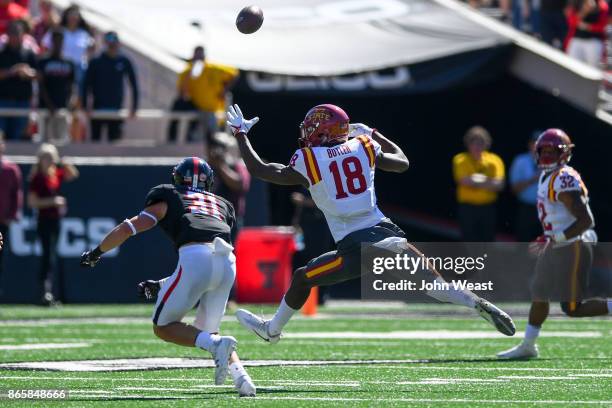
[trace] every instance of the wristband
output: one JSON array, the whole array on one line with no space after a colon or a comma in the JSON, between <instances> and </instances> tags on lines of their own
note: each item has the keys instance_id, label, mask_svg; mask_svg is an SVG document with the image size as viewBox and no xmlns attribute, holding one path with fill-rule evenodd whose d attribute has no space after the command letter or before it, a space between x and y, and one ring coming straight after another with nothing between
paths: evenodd
<instances>
[{"instance_id":1,"label":"wristband","mask_svg":"<svg viewBox=\"0 0 612 408\"><path fill-rule=\"evenodd\" d=\"M98 245L91 253L93 257L98 258L100 258L103 253L104 253L100 248Z\"/></svg>"},{"instance_id":2,"label":"wristband","mask_svg":"<svg viewBox=\"0 0 612 408\"><path fill-rule=\"evenodd\" d=\"M148 217L154 221L156 225L158 223L158 219L153 215L148 212L143 210L144 211L141 211L140 215L143 215Z\"/></svg>"},{"instance_id":3,"label":"wristband","mask_svg":"<svg viewBox=\"0 0 612 408\"><path fill-rule=\"evenodd\" d=\"M125 219L124 222L125 223L128 225L131 230L132 233L130 234L133 236L137 234L137 230L136 229L132 223L129 219Z\"/></svg>"}]
</instances>

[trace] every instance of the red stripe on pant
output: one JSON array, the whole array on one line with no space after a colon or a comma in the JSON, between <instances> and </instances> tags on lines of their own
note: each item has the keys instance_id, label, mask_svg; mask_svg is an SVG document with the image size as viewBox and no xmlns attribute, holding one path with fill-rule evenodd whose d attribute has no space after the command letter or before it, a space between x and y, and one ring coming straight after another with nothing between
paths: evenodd
<instances>
[{"instance_id":1,"label":"red stripe on pant","mask_svg":"<svg viewBox=\"0 0 612 408\"><path fill-rule=\"evenodd\" d=\"M182 266L180 266L179 269L176 279L174 280L169 288L164 295L156 311L153 321L154 324L157 324L160 315L164 305L167 300L177 285L182 275Z\"/></svg>"}]
</instances>

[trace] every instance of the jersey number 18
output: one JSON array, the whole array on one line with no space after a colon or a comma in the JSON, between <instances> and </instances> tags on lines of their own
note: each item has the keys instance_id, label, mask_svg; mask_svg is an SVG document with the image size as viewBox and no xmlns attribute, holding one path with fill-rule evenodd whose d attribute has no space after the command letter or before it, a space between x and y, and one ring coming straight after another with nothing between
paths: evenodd
<instances>
[{"instance_id":1,"label":"jersey number 18","mask_svg":"<svg viewBox=\"0 0 612 408\"><path fill-rule=\"evenodd\" d=\"M334 180L336 191L336 199L348 198L348 195L344 187L343 176L349 193L355 195L364 192L367 188L367 182L363 173L363 169L360 161L357 157L349 156L342 160L341 165L342 169L341 171L337 161L332 161L329 166L329 169L332 174Z\"/></svg>"}]
</instances>

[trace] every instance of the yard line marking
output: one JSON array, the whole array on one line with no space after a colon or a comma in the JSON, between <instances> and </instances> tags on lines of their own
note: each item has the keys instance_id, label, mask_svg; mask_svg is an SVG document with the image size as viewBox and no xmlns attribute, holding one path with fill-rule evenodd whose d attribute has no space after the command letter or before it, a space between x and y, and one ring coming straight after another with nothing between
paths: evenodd
<instances>
[{"instance_id":1,"label":"yard line marking","mask_svg":"<svg viewBox=\"0 0 612 408\"><path fill-rule=\"evenodd\" d=\"M340 332L297 332L284 334L283 338L288 339L375 339L381 341L388 339L396 340L399 339L434 339L438 340L453 339L474 339L507 338L503 334L489 330L485 331L430 330L413 330L409 331L373 332L346 331ZM602 333L598 331L545 331L540 336L551 337L591 338L602 337ZM517 332L515 336L522 337L525 333Z\"/></svg>"},{"instance_id":2,"label":"yard line marking","mask_svg":"<svg viewBox=\"0 0 612 408\"><path fill-rule=\"evenodd\" d=\"M77 348L90 347L92 344L82 342L84 343L33 343L14 345L0 345L0 350L18 351L19 350L35 350L58 349Z\"/></svg>"},{"instance_id":3,"label":"yard line marking","mask_svg":"<svg viewBox=\"0 0 612 408\"><path fill-rule=\"evenodd\" d=\"M97 372L130 371L182 368L211 368L215 366L211 359L197 358L180 358L160 357L158 358L132 358L100 360L60 361L39 361L4 363L0 364L0 369L48 370L57 371L84 372ZM412 370L416 369L437 370L442 369L447 371L454 370L489 371L516 371L573 372L579 372L612 373L612 369L525 367L492 367L448 366L440 365L444 360L414 359L386 360L354 359L350 360L243 360L244 366L251 367L292 366L296 367L313 366L334 366L361 367L365 365L371 365L370 369L405 369ZM490 363L498 362L498 359L491 358ZM470 363L469 359L462 362ZM450 359L447 363L453 363Z\"/></svg>"},{"instance_id":4,"label":"yard line marking","mask_svg":"<svg viewBox=\"0 0 612 408\"><path fill-rule=\"evenodd\" d=\"M598 401L555 400L499 400L473 399L452 399L412 398L382 398L374 397L370 399L366 398L321 397L304 397L262 396L258 395L255 399L262 400L285 400L308 401L344 401L348 402L353 401L378 401L401 402L426 402L437 403L441 402L454 403L477 403L500 404L508 404L512 403L517 404L579 404L606 405L612 404L612 400Z\"/></svg>"}]
</instances>

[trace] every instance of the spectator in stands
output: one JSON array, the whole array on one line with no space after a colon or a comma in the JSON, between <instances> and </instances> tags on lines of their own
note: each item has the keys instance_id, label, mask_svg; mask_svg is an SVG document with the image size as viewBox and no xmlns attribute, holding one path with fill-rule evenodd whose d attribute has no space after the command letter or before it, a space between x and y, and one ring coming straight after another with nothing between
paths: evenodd
<instances>
[{"instance_id":1,"label":"spectator in stands","mask_svg":"<svg viewBox=\"0 0 612 408\"><path fill-rule=\"evenodd\" d=\"M0 131L0 233L6 242L8 236L9 228L11 222L17 219L22 208L22 176L19 166L3 157L6 147L2 131ZM2 276L3 268L3 256L0 251L0 276Z\"/></svg>"},{"instance_id":2,"label":"spectator in stands","mask_svg":"<svg viewBox=\"0 0 612 408\"><path fill-rule=\"evenodd\" d=\"M73 95L74 97L75 73L74 64L62 56L64 34L62 30L58 29L54 29L51 34L51 38L52 44L50 53L47 57L42 59L39 64L39 93L40 99L39 106L49 110L49 117L46 123L45 132L45 136L56 143L69 141L69 127L70 115L66 110L71 103L74 104Z\"/></svg>"},{"instance_id":3,"label":"spectator in stands","mask_svg":"<svg viewBox=\"0 0 612 408\"><path fill-rule=\"evenodd\" d=\"M468 130L464 137L464 141L467 151L456 155L453 159L453 172L457 188L458 215L462 238L466 242L489 242L494 240L496 224L496 211L495 206L498 196L498 192L504 187L505 171L504 164L500 157L489 151L492 141L488 131L480 126L474 126Z\"/></svg>"},{"instance_id":4,"label":"spectator in stands","mask_svg":"<svg viewBox=\"0 0 612 408\"><path fill-rule=\"evenodd\" d=\"M0 0L0 34L6 33L11 22L20 19L25 19L29 18L29 13L26 7L21 6L21 5L14 1L8 0Z\"/></svg>"},{"instance_id":5,"label":"spectator in stands","mask_svg":"<svg viewBox=\"0 0 612 408\"><path fill-rule=\"evenodd\" d=\"M540 11L540 36L543 41L557 48L561 49L567 34L568 29L566 20L565 11L567 4L567 0L541 0Z\"/></svg>"},{"instance_id":6,"label":"spectator in stands","mask_svg":"<svg viewBox=\"0 0 612 408\"><path fill-rule=\"evenodd\" d=\"M568 27L567 52L570 56L595 67L600 67L604 53L604 42L606 39L606 27L608 23L608 17L609 7L605 0L578 0L570 9L568 16Z\"/></svg>"},{"instance_id":7,"label":"spectator in stands","mask_svg":"<svg viewBox=\"0 0 612 408\"><path fill-rule=\"evenodd\" d=\"M63 53L64 57L72 62L75 67L75 76L78 87L82 87L83 78L88 66L89 55L93 51L95 43L93 31L81 14L79 6L75 5L66 8L63 13L60 24L64 32ZM47 34L43 37L42 44L45 49L51 49L51 33L47 31Z\"/></svg>"},{"instance_id":8,"label":"spectator in stands","mask_svg":"<svg viewBox=\"0 0 612 408\"><path fill-rule=\"evenodd\" d=\"M58 255L57 246L61 220L67 211L67 201L60 193L62 184L76 179L79 173L75 166L67 163L61 159L56 147L50 144L42 144L37 155L37 163L33 166L30 176L30 183L28 197L28 206L38 212L37 223L37 231L42 247L42 254L40 272L40 280L42 288L42 304L49 306L55 304L58 295L55 289L54 280L59 281L60 277L55 275L59 270L57 266Z\"/></svg>"},{"instance_id":9,"label":"spectator in stands","mask_svg":"<svg viewBox=\"0 0 612 408\"><path fill-rule=\"evenodd\" d=\"M246 196L249 190L251 177L242 158L235 138L223 132L217 132L210 142L210 146L209 163L215 172L214 193L223 197L230 201L234 207L236 219L236 227L232 234L236 235L243 225L246 208ZM236 236L232 236L234 243Z\"/></svg>"},{"instance_id":10,"label":"spectator in stands","mask_svg":"<svg viewBox=\"0 0 612 408\"><path fill-rule=\"evenodd\" d=\"M172 105L171 110L173 112L197 112L198 108L194 105L188 92L187 88L179 76L177 83L177 90L178 94ZM169 125L168 132L168 141L173 142L177 141L179 120L172 120ZM204 47L199 46L194 49L193 55L190 61L191 64L195 64L203 59ZM187 132L187 140L191 141L195 139L195 133L198 125L197 121L190 121Z\"/></svg>"},{"instance_id":11,"label":"spectator in stands","mask_svg":"<svg viewBox=\"0 0 612 408\"><path fill-rule=\"evenodd\" d=\"M210 140L211 136L215 134L219 128L219 123L224 123L225 107L225 99L227 93L238 77L238 72L236 68L207 62L204 47L197 47L194 52L194 57L184 70L179 76L177 85L180 93L184 98L190 100L202 113L201 123L203 140Z\"/></svg>"},{"instance_id":12,"label":"spectator in stands","mask_svg":"<svg viewBox=\"0 0 612 408\"><path fill-rule=\"evenodd\" d=\"M32 81L37 77L36 64L36 58L33 52L23 47L23 26L14 20L8 27L8 41L5 47L0 52L0 108L18 108L25 109L30 107L32 96ZM14 140L22 137L28 121L27 117L23 116L0 117L0 129L5 132L7 139Z\"/></svg>"},{"instance_id":13,"label":"spectator in stands","mask_svg":"<svg viewBox=\"0 0 612 408\"><path fill-rule=\"evenodd\" d=\"M60 24L60 18L58 14L54 9L50 0L40 0L38 4L40 15L35 19L32 34L38 43L41 44L46 33Z\"/></svg>"},{"instance_id":14,"label":"spectator in stands","mask_svg":"<svg viewBox=\"0 0 612 408\"><path fill-rule=\"evenodd\" d=\"M85 84L82 98L85 108L89 110L90 105L88 97L91 93L93 101L93 110L100 110L117 111L123 107L124 93L124 80L126 76L131 86L131 101L130 118L135 118L138 105L139 94L136 73L130 60L120 52L120 45L119 38L116 32L112 31L106 33L104 37L106 48L102 54L92 60L86 75ZM109 141L118 140L122 135L122 127L123 121L119 119L91 119L92 140L97 141L101 140L102 127L106 127Z\"/></svg>"},{"instance_id":15,"label":"spectator in stands","mask_svg":"<svg viewBox=\"0 0 612 408\"><path fill-rule=\"evenodd\" d=\"M29 21L23 19L19 19L14 22L21 25L23 29L22 45L23 49L32 51L35 55L39 54L41 50L35 38L31 34L31 27ZM0 35L0 48L4 47L8 42L8 34L6 33Z\"/></svg>"},{"instance_id":16,"label":"spectator in stands","mask_svg":"<svg viewBox=\"0 0 612 408\"><path fill-rule=\"evenodd\" d=\"M516 237L519 242L530 242L541 234L541 226L537 214L537 183L541 173L537 166L535 155L535 144L537 139L541 132L536 130L528 142L528 151L515 157L512 163L509 176L511 188L518 200L518 204L516 226Z\"/></svg>"}]
</instances>

